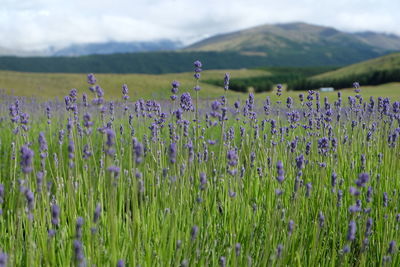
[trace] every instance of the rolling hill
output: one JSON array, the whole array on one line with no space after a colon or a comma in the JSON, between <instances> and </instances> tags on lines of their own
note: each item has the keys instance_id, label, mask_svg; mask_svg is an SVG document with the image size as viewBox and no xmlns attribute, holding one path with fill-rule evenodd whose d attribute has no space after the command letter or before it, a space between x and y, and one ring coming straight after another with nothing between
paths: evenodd
<instances>
[{"instance_id":1,"label":"rolling hill","mask_svg":"<svg viewBox=\"0 0 400 267\"><path fill-rule=\"evenodd\" d=\"M256 55L263 56L272 61L278 58L286 62L292 61L292 63L300 61L305 62L312 61L316 63L328 62L332 65L345 65L375 57L394 51L400 51L400 36L372 32L354 33L342 32L330 27L326 27L302 23L289 23L287 24L264 25L235 32L217 35L201 41L186 48L187 51L234 51L246 55Z\"/></svg>"},{"instance_id":2,"label":"rolling hill","mask_svg":"<svg viewBox=\"0 0 400 267\"><path fill-rule=\"evenodd\" d=\"M337 79L349 76L350 75L360 75L376 71L386 71L399 70L399 82L400 80L400 53L394 53L387 55L369 60L354 64L332 71L317 75L312 77L312 79Z\"/></svg>"},{"instance_id":3,"label":"rolling hill","mask_svg":"<svg viewBox=\"0 0 400 267\"><path fill-rule=\"evenodd\" d=\"M321 87L332 87L336 89L347 88L352 86L353 82L358 81L362 86L367 85L376 85L394 82L400 82L400 52L387 55L355 64L335 70L313 76L305 79L301 79L288 83L288 87L293 90L300 90L317 89Z\"/></svg>"}]
</instances>

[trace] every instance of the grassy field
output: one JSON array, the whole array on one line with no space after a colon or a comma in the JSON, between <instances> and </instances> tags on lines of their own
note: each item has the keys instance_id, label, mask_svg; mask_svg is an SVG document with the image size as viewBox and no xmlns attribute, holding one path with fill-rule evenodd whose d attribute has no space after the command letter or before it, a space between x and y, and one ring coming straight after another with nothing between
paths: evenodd
<instances>
[{"instance_id":1,"label":"grassy field","mask_svg":"<svg viewBox=\"0 0 400 267\"><path fill-rule=\"evenodd\" d=\"M81 92L89 92L86 80L86 75L82 74L66 74L44 73L28 73L4 71L0 71L0 88L5 90L6 93L18 96L36 97L40 99L45 99L63 98L72 88L76 88ZM181 84L181 90L191 91L195 84L192 73L178 73L174 74L149 75L143 74L100 74L96 75L98 82L105 91L107 98L112 99L120 99L121 95L121 87L123 83L127 84L134 99L142 98L147 99L167 99L170 95L171 81L178 80ZM270 73L262 70L244 70L212 70L203 72L202 76L208 79L223 79L225 72L229 72L232 77L240 78L267 75ZM212 97L220 96L222 88L204 83L201 84L203 96ZM232 92L233 95L241 96L241 94Z\"/></svg>"},{"instance_id":2,"label":"grassy field","mask_svg":"<svg viewBox=\"0 0 400 267\"><path fill-rule=\"evenodd\" d=\"M86 83L86 75L80 74L27 73L4 71L0 71L0 89L4 90L7 94L18 96L35 97L41 100L49 100L57 98L61 99L73 88L77 88L80 93L84 92L89 93L88 87ZM187 91L193 92L194 81L192 73L177 73L173 74L152 75L140 74L100 74L96 75L99 83L105 91L107 99L121 99L121 88L122 84L126 83L130 89L132 101L140 98L147 99L168 99L170 95L170 84L173 80L177 80L181 82L180 93ZM225 72L229 72L232 78L240 78L262 76L271 74L263 70L244 69L242 70L211 70L202 72L202 79L223 79ZM379 97L390 97L396 99L400 99L400 83L390 83L377 86L368 86L362 87L364 97L370 96ZM201 86L201 98L205 99L217 97L223 95L223 88L213 85L200 82ZM256 99L264 99L269 95L273 101L277 99L274 92L256 94ZM246 93L230 92L229 99L243 99L247 97ZM337 91L328 93L321 93L321 97L328 96L329 99L336 99ZM345 98L354 92L349 89L340 90ZM296 97L302 92L294 92L290 91L284 94L287 96Z\"/></svg>"},{"instance_id":3,"label":"grassy field","mask_svg":"<svg viewBox=\"0 0 400 267\"><path fill-rule=\"evenodd\" d=\"M384 84L376 86L362 86L362 93L364 98L372 96L376 98L379 97L388 97L396 101L400 100L400 83L387 83L389 84ZM337 97L337 93L340 91L342 93L342 97L346 100L348 96L354 96L354 92L353 88L346 88L341 90L337 90L333 92L320 92L321 98L327 96L330 101L334 101ZM306 92L296 91L287 91L284 96L297 97L302 93L306 96ZM271 99L276 100L277 98L274 93L268 92L270 93L263 93L256 96L259 98L264 98L271 95Z\"/></svg>"}]
</instances>

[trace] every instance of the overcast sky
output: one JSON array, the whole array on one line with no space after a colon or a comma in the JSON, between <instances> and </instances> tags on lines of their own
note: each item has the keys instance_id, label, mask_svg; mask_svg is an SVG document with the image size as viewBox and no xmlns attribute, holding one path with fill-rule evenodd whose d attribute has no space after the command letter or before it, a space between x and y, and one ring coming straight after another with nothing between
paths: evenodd
<instances>
[{"instance_id":1,"label":"overcast sky","mask_svg":"<svg viewBox=\"0 0 400 267\"><path fill-rule=\"evenodd\" d=\"M99 42L112 40L119 41L151 40L165 38L182 41L188 43L219 33L227 32L267 23L304 22L334 27L340 30L351 31L361 31L368 30L400 34L400 0L240 0L89 0L0 0L0 47L5 47L29 50L41 49L50 45L60 47L73 43Z\"/></svg>"}]
</instances>

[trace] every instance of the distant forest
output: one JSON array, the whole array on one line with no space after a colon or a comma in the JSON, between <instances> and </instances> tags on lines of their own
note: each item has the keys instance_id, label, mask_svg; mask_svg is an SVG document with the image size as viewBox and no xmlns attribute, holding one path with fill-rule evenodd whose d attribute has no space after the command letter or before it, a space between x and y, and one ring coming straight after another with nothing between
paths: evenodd
<instances>
[{"instance_id":1,"label":"distant forest","mask_svg":"<svg viewBox=\"0 0 400 267\"><path fill-rule=\"evenodd\" d=\"M262 56L255 56L243 55L237 52L147 52L143 53L135 53L104 55L95 55L75 57L0 57L0 70L4 70L29 72L70 73L138 73L157 74L193 71L192 61L199 60L203 62L204 69L229 69L252 68L264 66L341 66L352 63L342 59L334 59L315 56L311 57L301 54L290 54Z\"/></svg>"}]
</instances>

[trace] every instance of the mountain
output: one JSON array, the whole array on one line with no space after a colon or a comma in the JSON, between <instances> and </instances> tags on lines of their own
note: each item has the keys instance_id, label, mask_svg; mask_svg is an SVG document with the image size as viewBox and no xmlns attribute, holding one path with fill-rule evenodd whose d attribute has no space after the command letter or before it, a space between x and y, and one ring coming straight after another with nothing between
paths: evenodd
<instances>
[{"instance_id":1,"label":"mountain","mask_svg":"<svg viewBox=\"0 0 400 267\"><path fill-rule=\"evenodd\" d=\"M76 44L71 45L65 48L58 50L53 53L53 56L71 56L94 55L101 55L119 53L134 53L138 52L161 51L168 51L177 49L182 47L182 44L180 42L168 40L158 40L160 41L126 42L114 42L114 41L102 43Z\"/></svg>"},{"instance_id":2,"label":"mountain","mask_svg":"<svg viewBox=\"0 0 400 267\"><path fill-rule=\"evenodd\" d=\"M45 49L33 51L12 49L0 47L0 56L36 57L65 56L71 57L89 55L102 55L120 53L135 53L140 52L163 51L170 51L178 49L184 46L179 41L175 41L164 39L161 40L151 41L123 42L118 42L114 41L95 43L73 44L63 48L49 47Z\"/></svg>"},{"instance_id":3,"label":"mountain","mask_svg":"<svg viewBox=\"0 0 400 267\"><path fill-rule=\"evenodd\" d=\"M354 33L341 32L333 28L301 23L290 23L286 24L264 25L231 33L221 34L196 43L181 49L176 49L181 44L172 41L164 40L152 42L144 42L126 43L112 42L95 44L75 45L59 50L50 47L47 52L57 56L47 57L0 57L0 70L11 70L29 72L52 72L83 73L87 72L106 73L150 73L154 74L180 72L193 70L192 62L198 59L202 61L205 69L230 69L251 68L265 66L294 66L298 67L311 66L343 66L378 57L393 52L400 51L400 37L394 35L370 32Z\"/></svg>"},{"instance_id":4,"label":"mountain","mask_svg":"<svg viewBox=\"0 0 400 267\"><path fill-rule=\"evenodd\" d=\"M186 51L235 51L245 55L258 55L274 61L278 58L288 62L305 62L314 61L318 66L318 62L325 64L338 65L345 65L380 56L387 53L395 51L400 51L400 37L395 35L370 32L356 33L341 32L331 27L326 27L302 23L289 23L287 24L264 25L235 32L217 35L206 39L191 45L185 48Z\"/></svg>"}]
</instances>

